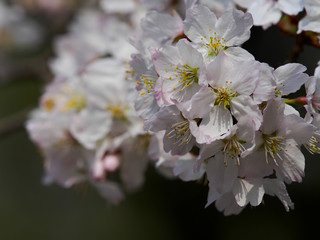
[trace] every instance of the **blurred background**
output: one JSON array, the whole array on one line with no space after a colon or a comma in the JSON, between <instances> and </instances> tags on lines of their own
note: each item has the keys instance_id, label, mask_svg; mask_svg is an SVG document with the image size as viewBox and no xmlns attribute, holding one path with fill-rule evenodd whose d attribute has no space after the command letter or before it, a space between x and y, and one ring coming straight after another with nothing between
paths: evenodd
<instances>
[{"instance_id":1,"label":"blurred background","mask_svg":"<svg viewBox=\"0 0 320 240\"><path fill-rule=\"evenodd\" d=\"M0 239L10 240L15 239L33 240L92 239L218 239L299 239L318 236L318 218L320 214L320 155L312 156L305 151L307 157L304 182L287 186L292 200L295 204L295 209L287 213L278 199L266 196L262 205L256 208L247 207L239 216L224 217L213 205L205 209L208 187L193 182L185 183L178 180L168 180L159 175L151 165L147 172L146 182L143 188L137 192L129 195L119 206L111 206L90 186L81 185L71 190L62 188L56 185L44 186L41 181L43 176L43 159L28 137L23 125L29 111L37 107L39 98L46 84L52 77L47 66L48 59L54 57L53 42L55 37L65 33L68 25L75 15L80 5L86 4L90 1L40 0L24 0L8 1L0 0L0 5L6 3L15 3L15 16L7 10L0 10ZM294 37L281 33L277 27L272 27L265 31L260 28L252 28L252 38L243 46L260 61L266 62L274 67L287 63L296 42ZM320 57L320 49L305 45L302 52L296 56L297 62L304 64L308 69L307 73L312 75Z\"/></svg>"}]
</instances>

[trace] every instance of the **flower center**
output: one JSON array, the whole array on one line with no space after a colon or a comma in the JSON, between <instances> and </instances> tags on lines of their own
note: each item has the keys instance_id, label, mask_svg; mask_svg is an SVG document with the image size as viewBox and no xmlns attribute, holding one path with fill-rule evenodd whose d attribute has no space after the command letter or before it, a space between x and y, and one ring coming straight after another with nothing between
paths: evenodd
<instances>
[{"instance_id":1,"label":"flower center","mask_svg":"<svg viewBox=\"0 0 320 240\"><path fill-rule=\"evenodd\" d=\"M142 92L140 94L141 96L146 94L147 93L153 93L154 88L154 84L156 80L154 77L155 76L147 75L140 74L140 80L136 81L138 90L139 89L142 89Z\"/></svg>"},{"instance_id":2,"label":"flower center","mask_svg":"<svg viewBox=\"0 0 320 240\"><path fill-rule=\"evenodd\" d=\"M274 134L270 135L263 135L264 144L263 145L265 152L266 163L269 164L268 157L270 156L273 160L277 167L278 165L279 167L278 160L279 160L283 162L284 160L280 154L284 150L286 145L284 142L286 138L285 136L273 136Z\"/></svg>"},{"instance_id":3,"label":"flower center","mask_svg":"<svg viewBox=\"0 0 320 240\"><path fill-rule=\"evenodd\" d=\"M189 121L187 120L183 120L183 121L173 124L170 127L171 130L165 135L169 138L167 139L174 139L174 145L180 146L184 144L186 145L191 141L192 137L189 127Z\"/></svg>"},{"instance_id":4,"label":"flower center","mask_svg":"<svg viewBox=\"0 0 320 240\"><path fill-rule=\"evenodd\" d=\"M85 97L80 94L72 93L71 96L70 100L68 101L67 102L62 110L64 112L68 112L74 110L77 112L78 112L86 107L86 101Z\"/></svg>"},{"instance_id":5,"label":"flower center","mask_svg":"<svg viewBox=\"0 0 320 240\"><path fill-rule=\"evenodd\" d=\"M188 65L178 66L173 67L172 65L169 65L175 69L172 70L173 74L173 75L169 77L169 80L177 80L177 84L173 89L174 91L178 90L177 91L181 92L185 89L190 86L194 83L198 83L198 72L199 68L193 68Z\"/></svg>"},{"instance_id":6,"label":"flower center","mask_svg":"<svg viewBox=\"0 0 320 240\"><path fill-rule=\"evenodd\" d=\"M232 93L232 89L227 88L229 87L223 88L224 87L220 87L218 88L214 88L213 90L216 95L216 99L214 105L219 106L222 104L223 105L225 109L229 108L232 100L234 97L238 96L238 92L237 91L233 92ZM232 83L231 81L230 83Z\"/></svg>"},{"instance_id":7,"label":"flower center","mask_svg":"<svg viewBox=\"0 0 320 240\"><path fill-rule=\"evenodd\" d=\"M207 36L203 36L201 39L203 42L203 44L199 45L203 48L204 46L207 50L207 53L208 57L216 56L220 53L219 52L224 50L227 48L224 44L226 41L226 39L217 37L217 33L215 32L214 31L214 36L210 36L209 39ZM208 30L211 31L211 29Z\"/></svg>"},{"instance_id":8,"label":"flower center","mask_svg":"<svg viewBox=\"0 0 320 240\"><path fill-rule=\"evenodd\" d=\"M54 108L56 104L55 103L54 99L53 98L49 98L45 100L42 105L47 112L51 112Z\"/></svg>"},{"instance_id":9,"label":"flower center","mask_svg":"<svg viewBox=\"0 0 320 240\"><path fill-rule=\"evenodd\" d=\"M126 112L127 110L127 106L122 105L121 103L116 103L118 104L111 105L107 105L106 108L107 111L111 112L112 116L114 119L127 120Z\"/></svg>"},{"instance_id":10,"label":"flower center","mask_svg":"<svg viewBox=\"0 0 320 240\"><path fill-rule=\"evenodd\" d=\"M222 152L224 156L224 163L226 167L227 165L227 159L225 158L230 158L234 160L236 165L239 166L240 166L240 156L243 151L245 151L245 149L243 145L241 144L244 143L244 142L237 139L236 135L232 137L233 138L223 140L223 141L225 144L224 148Z\"/></svg>"},{"instance_id":11,"label":"flower center","mask_svg":"<svg viewBox=\"0 0 320 240\"><path fill-rule=\"evenodd\" d=\"M314 137L313 135L305 145L306 149L312 154L314 155L315 154L319 153L320 149L320 140L319 142L320 136L320 131L316 131Z\"/></svg>"}]
</instances>

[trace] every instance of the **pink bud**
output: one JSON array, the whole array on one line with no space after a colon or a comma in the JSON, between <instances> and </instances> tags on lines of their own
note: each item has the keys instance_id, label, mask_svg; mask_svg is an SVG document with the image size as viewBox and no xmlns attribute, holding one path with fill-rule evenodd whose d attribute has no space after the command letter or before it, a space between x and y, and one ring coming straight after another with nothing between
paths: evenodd
<instances>
[{"instance_id":1,"label":"pink bud","mask_svg":"<svg viewBox=\"0 0 320 240\"><path fill-rule=\"evenodd\" d=\"M102 161L104 166L105 171L109 172L113 172L118 169L118 168L120 164L120 160L119 155L115 154L109 154L105 156Z\"/></svg>"}]
</instances>

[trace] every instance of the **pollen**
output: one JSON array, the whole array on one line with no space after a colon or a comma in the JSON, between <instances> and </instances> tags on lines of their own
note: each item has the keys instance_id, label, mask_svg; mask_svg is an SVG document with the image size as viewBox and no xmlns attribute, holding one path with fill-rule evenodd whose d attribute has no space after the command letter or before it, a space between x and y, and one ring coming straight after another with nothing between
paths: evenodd
<instances>
[{"instance_id":1,"label":"pollen","mask_svg":"<svg viewBox=\"0 0 320 240\"><path fill-rule=\"evenodd\" d=\"M195 82L196 83L198 83L198 69L200 68L193 68L186 64L182 64L184 65L175 66L170 70L176 73L175 74L174 77L169 77L170 80L174 80L177 81L177 85L172 89L175 90L176 90L181 93L182 91L190 86Z\"/></svg>"},{"instance_id":2,"label":"pollen","mask_svg":"<svg viewBox=\"0 0 320 240\"><path fill-rule=\"evenodd\" d=\"M78 112L86 107L86 99L81 95L74 93L73 93L69 101L67 101L67 102L62 110L62 112L69 112L73 110L76 110L74 111Z\"/></svg>"},{"instance_id":3,"label":"pollen","mask_svg":"<svg viewBox=\"0 0 320 240\"><path fill-rule=\"evenodd\" d=\"M54 99L50 98L46 99L43 103L43 105L44 109L48 112L51 112L54 108L55 107L55 103Z\"/></svg>"},{"instance_id":4,"label":"pollen","mask_svg":"<svg viewBox=\"0 0 320 240\"><path fill-rule=\"evenodd\" d=\"M207 49L207 54L209 57L212 56L216 56L220 53L219 52L226 49L226 46L223 44L227 41L223 38L220 38L218 37L216 32L214 32L214 36L210 36L209 39L210 39L208 42L207 37L208 36L203 36L200 40L205 42L202 45L201 43L201 47L205 46ZM211 31L211 29L208 30Z\"/></svg>"},{"instance_id":5,"label":"pollen","mask_svg":"<svg viewBox=\"0 0 320 240\"><path fill-rule=\"evenodd\" d=\"M118 104L108 105L107 105L105 109L110 112L111 112L113 118L118 119L125 120L127 119L126 112L128 108L128 107L120 103L116 103ZM139 94L142 95L144 95L144 93Z\"/></svg>"},{"instance_id":6,"label":"pollen","mask_svg":"<svg viewBox=\"0 0 320 240\"><path fill-rule=\"evenodd\" d=\"M216 95L216 99L214 105L219 106L223 105L225 109L228 109L230 106L231 102L234 97L238 96L237 92L232 92L232 89L227 88L229 87L222 88L224 87L214 88L213 90Z\"/></svg>"},{"instance_id":7,"label":"pollen","mask_svg":"<svg viewBox=\"0 0 320 240\"><path fill-rule=\"evenodd\" d=\"M306 149L313 155L315 154L319 154L320 152L320 131L315 131L314 135L313 135L305 145Z\"/></svg>"}]
</instances>

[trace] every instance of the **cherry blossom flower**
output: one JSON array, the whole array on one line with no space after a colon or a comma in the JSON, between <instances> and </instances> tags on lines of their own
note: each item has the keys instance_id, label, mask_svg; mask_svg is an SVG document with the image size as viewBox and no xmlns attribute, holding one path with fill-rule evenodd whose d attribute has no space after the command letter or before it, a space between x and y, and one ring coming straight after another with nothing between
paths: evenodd
<instances>
[{"instance_id":1,"label":"cherry blossom flower","mask_svg":"<svg viewBox=\"0 0 320 240\"><path fill-rule=\"evenodd\" d=\"M199 91L201 85L206 84L205 75L205 67L202 55L185 40L181 40L177 43L177 47L167 46L161 50L153 54L152 58L157 72L160 76L155 86L155 96L159 105L161 102L165 106L174 105L172 104L183 102L190 100L195 93Z\"/></svg>"},{"instance_id":2,"label":"cherry blossom flower","mask_svg":"<svg viewBox=\"0 0 320 240\"><path fill-rule=\"evenodd\" d=\"M165 130L165 135L163 138L164 150L167 152L171 152L172 155L183 155L189 152L195 144L195 140L191 133L190 128L190 124L189 120L184 117L176 106L165 107L160 109L153 117L145 121L145 129L149 130L153 132L157 132Z\"/></svg>"},{"instance_id":3,"label":"cherry blossom flower","mask_svg":"<svg viewBox=\"0 0 320 240\"><path fill-rule=\"evenodd\" d=\"M201 5L196 5L187 10L186 18L184 22L185 26L184 27L186 36L196 45L198 49L205 57L207 61L210 61L219 54L220 51L224 51L228 55L232 56L239 59L253 59L253 56L245 50L237 46L239 46L250 38L250 29L253 23L251 15L248 13L244 13L235 9L228 9L221 17L217 19L216 15L205 6Z\"/></svg>"},{"instance_id":4,"label":"cherry blossom flower","mask_svg":"<svg viewBox=\"0 0 320 240\"><path fill-rule=\"evenodd\" d=\"M254 60L241 62L234 59L221 52L207 67L207 79L210 86L202 88L191 100L190 103L183 111L185 116L191 119L202 118L202 120L198 125L196 121L191 121L190 126L192 133L200 144L204 143L208 144L217 139L223 139L225 134L230 131L233 125L233 117L239 122L250 122L256 130L260 127L262 119L261 113L256 105L250 95L253 93L258 77L259 71Z\"/></svg>"}]
</instances>

